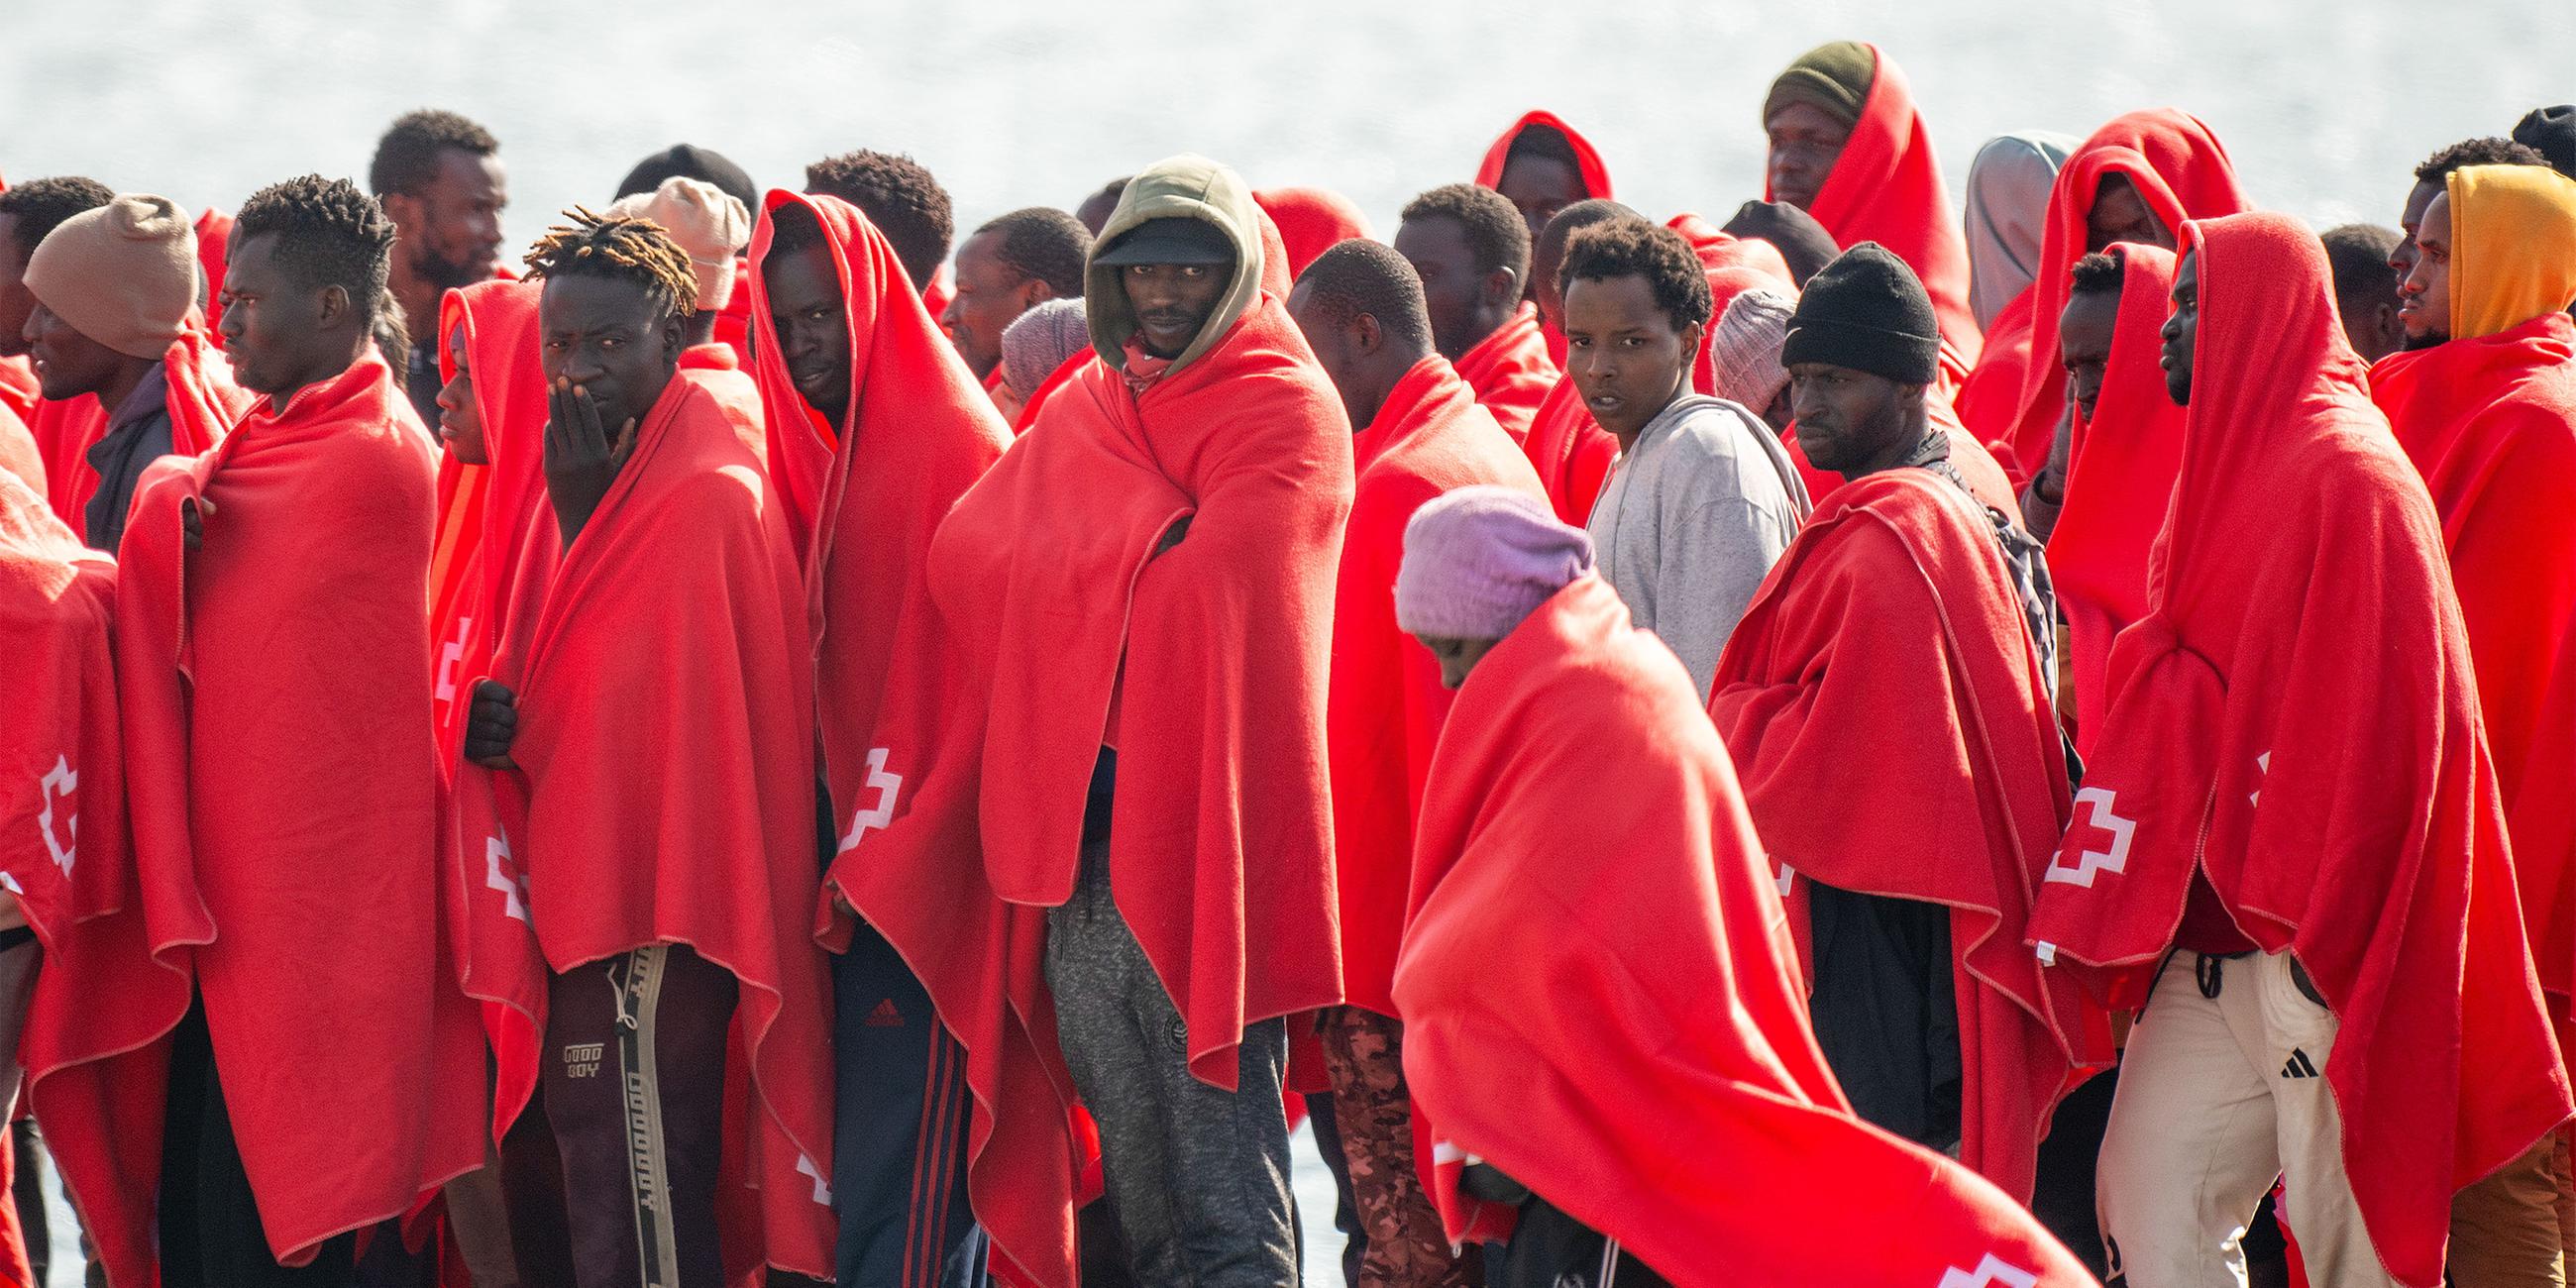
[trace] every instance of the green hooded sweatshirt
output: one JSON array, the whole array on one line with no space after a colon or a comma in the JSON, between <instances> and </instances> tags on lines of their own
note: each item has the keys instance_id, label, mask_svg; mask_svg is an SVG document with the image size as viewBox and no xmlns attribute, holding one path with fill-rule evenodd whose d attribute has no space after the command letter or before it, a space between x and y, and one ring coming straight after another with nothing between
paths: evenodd
<instances>
[{"instance_id":1,"label":"green hooded sweatshirt","mask_svg":"<svg viewBox=\"0 0 2576 1288\"><path fill-rule=\"evenodd\" d=\"M1084 277L1087 318L1093 348L1111 369L1124 371L1127 340L1139 330L1115 266L1099 264L1098 255L1149 220L1173 217L1196 219L1217 226L1235 248L1234 273L1227 290L1196 337L1175 360L1170 370L1176 372L1204 355L1258 303L1264 266L1260 231L1262 217L1247 185L1229 166L1186 153L1157 163L1134 176L1096 240Z\"/></svg>"}]
</instances>

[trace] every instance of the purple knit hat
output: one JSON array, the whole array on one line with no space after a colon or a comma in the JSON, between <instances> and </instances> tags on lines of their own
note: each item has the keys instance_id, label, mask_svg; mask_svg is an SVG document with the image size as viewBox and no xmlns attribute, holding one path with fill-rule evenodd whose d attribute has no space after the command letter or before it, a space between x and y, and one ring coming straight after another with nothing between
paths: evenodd
<instances>
[{"instance_id":1,"label":"purple knit hat","mask_svg":"<svg viewBox=\"0 0 2576 1288\"><path fill-rule=\"evenodd\" d=\"M1406 526L1404 555L1394 592L1399 626L1411 634L1462 639L1502 639L1562 588L1594 569L1594 550L1586 531L1560 523L1544 503L1510 487L1481 485L1457 488L1419 508Z\"/></svg>"}]
</instances>

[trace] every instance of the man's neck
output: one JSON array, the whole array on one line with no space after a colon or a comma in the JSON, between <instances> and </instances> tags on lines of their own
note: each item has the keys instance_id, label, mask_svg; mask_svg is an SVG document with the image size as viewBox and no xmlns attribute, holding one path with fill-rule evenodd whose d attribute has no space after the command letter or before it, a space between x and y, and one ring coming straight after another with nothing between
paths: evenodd
<instances>
[{"instance_id":1,"label":"man's neck","mask_svg":"<svg viewBox=\"0 0 2576 1288\"><path fill-rule=\"evenodd\" d=\"M1673 404L1691 392L1687 382L1678 382L1670 395L1639 423L1634 431L1623 433L1616 431L1609 431L1618 445L1619 453L1623 457L1633 450L1636 442L1641 439L1644 433L1667 414Z\"/></svg>"},{"instance_id":2,"label":"man's neck","mask_svg":"<svg viewBox=\"0 0 2576 1288\"><path fill-rule=\"evenodd\" d=\"M1474 318L1474 337L1458 355L1448 355L1454 363L1491 339L1514 320L1522 306L1521 301L1514 301L1509 307L1482 311Z\"/></svg>"},{"instance_id":3,"label":"man's neck","mask_svg":"<svg viewBox=\"0 0 2576 1288\"><path fill-rule=\"evenodd\" d=\"M266 392L272 411L283 412L296 396L306 388L335 380L358 362L371 342L366 333L362 332L354 337L345 351L335 346L330 349L328 357L316 360L304 372L298 373L295 383L285 388Z\"/></svg>"},{"instance_id":4,"label":"man's neck","mask_svg":"<svg viewBox=\"0 0 2576 1288\"><path fill-rule=\"evenodd\" d=\"M434 340L444 288L429 281L416 272L410 257L401 253L399 243L390 267L388 289L404 312L407 331L417 345L425 336Z\"/></svg>"},{"instance_id":5,"label":"man's neck","mask_svg":"<svg viewBox=\"0 0 2576 1288\"><path fill-rule=\"evenodd\" d=\"M1932 437L1939 432L1930 425L1926 416L1910 417L1910 432L1900 435L1887 447L1862 466L1852 470L1837 471L1847 482L1914 463L1927 453ZM1939 458L1946 459L1947 453L1943 450Z\"/></svg>"},{"instance_id":6,"label":"man's neck","mask_svg":"<svg viewBox=\"0 0 2576 1288\"><path fill-rule=\"evenodd\" d=\"M106 415L113 417L158 366L159 361L151 359L137 359L128 357L122 362L117 373L107 385L96 391L94 395Z\"/></svg>"}]
</instances>

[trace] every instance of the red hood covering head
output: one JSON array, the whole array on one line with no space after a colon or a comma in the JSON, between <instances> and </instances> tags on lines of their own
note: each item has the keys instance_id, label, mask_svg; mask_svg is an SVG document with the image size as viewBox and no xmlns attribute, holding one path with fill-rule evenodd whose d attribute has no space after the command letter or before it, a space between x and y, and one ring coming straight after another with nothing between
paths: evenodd
<instances>
[{"instance_id":1,"label":"red hood covering head","mask_svg":"<svg viewBox=\"0 0 2576 1288\"><path fill-rule=\"evenodd\" d=\"M2077 703L2076 736L2080 752L2092 754L2107 701L2106 668L2114 636L2146 612L2149 553L2171 500L2182 449L2183 409L2170 399L2161 365L2161 329L2169 315L2175 256L2161 248L2122 243L2110 249L2124 267L2113 341L2094 415L2077 414L2063 508L2048 543L2047 560L2072 637L2069 658Z\"/></svg>"},{"instance_id":2,"label":"red hood covering head","mask_svg":"<svg viewBox=\"0 0 2576 1288\"><path fill-rule=\"evenodd\" d=\"M1804 946L1806 888L1797 874L1846 890L1950 907L1965 1082L1960 1159L2018 1198L2032 1192L2037 1143L2059 1098L2110 1055L2107 1021L2070 981L2046 979L2023 945L2033 889L2070 812L2069 786L2050 693L1990 523L1954 483L1923 469L1897 468L1850 481L1829 495L1773 570L1719 660L1709 709L1743 777L1745 798L1769 848ZM1853 757L1850 740L1864 730L1885 756ZM1910 767L1891 778L1890 761Z\"/></svg>"},{"instance_id":3,"label":"red hood covering head","mask_svg":"<svg viewBox=\"0 0 2576 1288\"><path fill-rule=\"evenodd\" d=\"M1458 694L1427 785L1396 997L1406 1023L1404 1061L1417 1112L1444 1142L1437 1198L1453 1238L1467 1238L1487 1212L1455 1190L1455 1162L1471 1154L1497 1166L1685 1288L1747 1283L2092 1285L2078 1263L2007 1197L1960 1166L1854 1121L1810 1034L1789 931L1735 776L1682 667L1630 618L1605 581L1585 576L1558 593L1483 658ZM1622 855L1617 880L1601 880L1601 854Z\"/></svg>"},{"instance_id":4,"label":"red hood covering head","mask_svg":"<svg viewBox=\"0 0 2576 1288\"><path fill-rule=\"evenodd\" d=\"M2192 395L2176 492L2153 556L2146 615L2119 638L2109 664L2111 702L2076 822L2048 871L2030 934L2042 954L2130 1006L2169 947L2197 866L2245 935L2267 952L2293 951L2342 1025L2325 1073L2341 1116L2345 1163L2374 1246L2392 1275L2411 1286L2439 1284L2452 1192L2516 1156L2570 1115L2569 1092L2530 965L2464 631L2430 498L2365 392L2363 366L2344 340L2323 247L2294 219L2258 213L2189 223L2184 239L2198 254L2199 307Z\"/></svg>"},{"instance_id":5,"label":"red hood covering head","mask_svg":"<svg viewBox=\"0 0 2576 1288\"><path fill-rule=\"evenodd\" d=\"M190 328L174 341L164 356L165 406L171 420L172 456L196 456L213 446L249 408L255 396L233 384L229 364L209 331ZM85 533L86 509L102 481L86 455L108 431L108 415L95 398L85 395L70 400L41 402L30 428L44 454L48 492L59 516L77 533Z\"/></svg>"},{"instance_id":6,"label":"red hood covering head","mask_svg":"<svg viewBox=\"0 0 2576 1288\"><path fill-rule=\"evenodd\" d=\"M839 892L893 945L923 982L948 1029L966 1048L972 1102L968 1193L1005 1262L1038 1283L1064 1283L1070 1256L1064 1100L1025 1026L1006 1006L1009 972L1041 943L1039 916L1002 904L984 877L973 824L976 708L965 655L931 600L928 551L942 517L1000 455L1009 438L992 405L911 291L887 242L852 205L773 190L754 235L752 264L766 263L781 207L796 203L814 216L838 270L850 340L851 399L844 423L825 425L790 379L767 304L765 273L748 277L759 360L756 370L778 455L805 477L821 476L817 534L805 560L823 754L837 849L810 927L827 947L846 949L854 924L830 896Z\"/></svg>"},{"instance_id":7,"label":"red hood covering head","mask_svg":"<svg viewBox=\"0 0 2576 1288\"><path fill-rule=\"evenodd\" d=\"M2086 253L2087 222L2104 176L2117 174L2129 180L2156 219L2179 238L2184 221L2220 217L2251 209L2223 146L2203 122L2176 109L2151 109L2125 114L2104 125L2070 156L2054 183L2045 220L2041 258L2030 294L2031 353L2016 414L2009 425L1996 422L1999 453L2026 478L2044 466L2066 401L2057 322L2068 298L2072 265Z\"/></svg>"},{"instance_id":8,"label":"red hood covering head","mask_svg":"<svg viewBox=\"0 0 2576 1288\"><path fill-rule=\"evenodd\" d=\"M1944 185L1930 137L1902 70L1881 50L1871 45L1876 64L1870 90L1844 148L1807 211L1846 249L1863 241L1875 241L1900 257L1917 274L1933 301L1952 364L1963 371L1976 363L1982 337L1969 301L1970 265L1960 219ZM1766 176L1765 200L1774 199Z\"/></svg>"},{"instance_id":9,"label":"red hood covering head","mask_svg":"<svg viewBox=\"0 0 2576 1288\"><path fill-rule=\"evenodd\" d=\"M732 974L740 990L728 1044L720 1214L729 1281L769 1265L813 1277L829 1274L831 1218L825 1186L831 1152L829 997L824 958L807 933L813 894L812 695L804 597L782 513L755 450L761 409L746 384L677 373L640 424L630 457L568 550L552 524L533 524L496 678L516 691L521 715L509 772L468 768L498 799L487 841L464 856L469 987L544 1031L546 975L653 943L684 943ZM503 1068L502 1088L524 1089L526 1074ZM692 808L676 813L663 805L683 796ZM504 1100L496 1129L519 1107Z\"/></svg>"},{"instance_id":10,"label":"red hood covering head","mask_svg":"<svg viewBox=\"0 0 2576 1288\"><path fill-rule=\"evenodd\" d=\"M1280 232L1286 253L1286 265L1291 281L1326 250L1344 240L1369 238L1373 235L1364 213L1357 205L1339 193L1319 187L1288 187L1256 190L1252 197Z\"/></svg>"},{"instance_id":11,"label":"red hood covering head","mask_svg":"<svg viewBox=\"0 0 2576 1288\"><path fill-rule=\"evenodd\" d=\"M2576 269L2566 265L2576 238L2576 186L2539 167L2472 167L2451 175L2453 340L2385 358L2370 372L2372 393L2433 495L2477 673L2483 717L2508 818L2515 872L2542 982L2565 1018L2576 960L2576 904L2566 838L2576 826L2576 795L2568 791L2567 756L2548 750L2576 736L2576 676L2567 671L2576 637L2576 464L2576 328L2557 302L2576 291Z\"/></svg>"},{"instance_id":12,"label":"red hood covering head","mask_svg":"<svg viewBox=\"0 0 2576 1288\"><path fill-rule=\"evenodd\" d=\"M1557 115L1544 110L1531 110L1519 118L1490 145L1478 167L1475 182L1485 187L1497 189L1513 144L1523 132L1533 127L1551 128L1567 140L1576 158L1578 173L1587 199L1612 199L1613 193L1610 176L1593 145Z\"/></svg>"},{"instance_id":13,"label":"red hood covering head","mask_svg":"<svg viewBox=\"0 0 2576 1288\"><path fill-rule=\"evenodd\" d=\"M265 399L211 451L147 470L121 551L116 628L137 902L145 929L118 985L88 995L86 1016L115 1015L141 1041L57 1078L53 1146L115 1281L148 1284L169 1034L200 991L226 1073L226 1099L271 1250L287 1263L307 1262L323 1239L411 1211L447 1180L481 1164L482 1044L470 1004L451 984L432 844L435 803L426 578L434 471L423 432L382 361L371 353L276 409ZM210 501L203 548L183 554L182 501ZM280 702L277 676L297 676L292 701Z\"/></svg>"},{"instance_id":14,"label":"red hood covering head","mask_svg":"<svg viewBox=\"0 0 2576 1288\"><path fill-rule=\"evenodd\" d=\"M548 415L538 336L539 283L493 280L451 290L442 295L437 348L442 379L453 380L459 363L450 344L461 329L488 463L470 467L442 454L438 479L438 528L431 560L431 630L436 662L434 686L441 772L455 773L472 679L487 673L503 627L502 619L527 526L541 516L549 519L541 464L542 436Z\"/></svg>"}]
</instances>

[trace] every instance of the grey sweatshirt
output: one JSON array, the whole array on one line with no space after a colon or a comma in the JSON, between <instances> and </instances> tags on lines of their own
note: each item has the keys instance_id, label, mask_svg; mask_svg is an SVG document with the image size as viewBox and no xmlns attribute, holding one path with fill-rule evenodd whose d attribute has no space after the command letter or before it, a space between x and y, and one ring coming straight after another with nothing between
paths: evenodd
<instances>
[{"instance_id":1,"label":"grey sweatshirt","mask_svg":"<svg viewBox=\"0 0 2576 1288\"><path fill-rule=\"evenodd\" d=\"M1812 506L1778 436L1759 417L1734 402L1685 393L1660 412L1616 463L1587 522L1601 571L1624 601L1638 626L1653 631L1682 660L1704 702L1708 697L1718 656L1772 565L1786 549Z\"/></svg>"}]
</instances>

